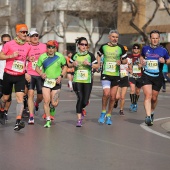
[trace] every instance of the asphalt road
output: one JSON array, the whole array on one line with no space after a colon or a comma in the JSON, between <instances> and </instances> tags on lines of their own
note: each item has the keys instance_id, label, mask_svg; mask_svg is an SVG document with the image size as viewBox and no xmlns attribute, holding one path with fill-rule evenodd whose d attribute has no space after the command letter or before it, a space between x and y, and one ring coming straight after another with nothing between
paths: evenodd
<instances>
[{"instance_id":1,"label":"asphalt road","mask_svg":"<svg viewBox=\"0 0 170 170\"><path fill-rule=\"evenodd\" d=\"M66 79L64 80L60 97L60 103L56 110L57 114L51 128L46 129L43 126L45 122L41 117L43 113L42 103L35 117L35 125L27 125L28 118L23 120L26 122L26 127L18 132L13 131L15 120L15 112L16 102L14 98L12 105L9 111L9 121L5 126L0 125L0 132L1 136L0 145L0 169L4 170L84 170L141 170L145 169L152 170L168 170L170 162L170 131L169 127L170 117L170 106L169 102L170 96L169 86L166 93L160 92L158 105L155 112L155 119L153 127L147 127L144 123L145 114L143 104L143 96L142 92L139 101L138 112L133 113L129 111L130 100L128 91L126 98L125 108L124 112L126 116L120 116L118 108L114 109L112 115L113 125L109 126L105 124L101 125L97 121L101 111L101 105L102 89L97 77L94 83L89 106L87 108L87 116L83 121L83 125L80 129L76 127L76 115L75 111L76 103L76 97L74 92L69 92Z\"/></svg>"}]
</instances>

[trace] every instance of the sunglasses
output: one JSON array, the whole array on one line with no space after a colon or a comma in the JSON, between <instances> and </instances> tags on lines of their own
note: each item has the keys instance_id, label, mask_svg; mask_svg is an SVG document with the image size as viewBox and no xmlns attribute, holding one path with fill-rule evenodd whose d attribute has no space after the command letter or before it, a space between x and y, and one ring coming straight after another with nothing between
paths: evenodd
<instances>
[{"instance_id":1,"label":"sunglasses","mask_svg":"<svg viewBox=\"0 0 170 170\"><path fill-rule=\"evenodd\" d=\"M57 48L55 46L47 45L47 48L52 49Z\"/></svg>"},{"instance_id":2,"label":"sunglasses","mask_svg":"<svg viewBox=\"0 0 170 170\"><path fill-rule=\"evenodd\" d=\"M23 34L28 34L28 31L18 31Z\"/></svg>"},{"instance_id":3,"label":"sunglasses","mask_svg":"<svg viewBox=\"0 0 170 170\"><path fill-rule=\"evenodd\" d=\"M38 34L34 34L29 37L39 37L39 35Z\"/></svg>"},{"instance_id":4,"label":"sunglasses","mask_svg":"<svg viewBox=\"0 0 170 170\"><path fill-rule=\"evenodd\" d=\"M78 45L84 46L88 46L88 44L81 43Z\"/></svg>"},{"instance_id":5,"label":"sunglasses","mask_svg":"<svg viewBox=\"0 0 170 170\"><path fill-rule=\"evenodd\" d=\"M140 49L138 47L134 47L133 49Z\"/></svg>"}]
</instances>

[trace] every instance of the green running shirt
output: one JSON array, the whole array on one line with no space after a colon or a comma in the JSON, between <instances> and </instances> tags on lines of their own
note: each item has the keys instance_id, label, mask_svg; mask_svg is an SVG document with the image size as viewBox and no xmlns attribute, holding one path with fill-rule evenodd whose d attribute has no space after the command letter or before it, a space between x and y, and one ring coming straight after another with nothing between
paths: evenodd
<instances>
[{"instance_id":1,"label":"green running shirt","mask_svg":"<svg viewBox=\"0 0 170 170\"><path fill-rule=\"evenodd\" d=\"M120 59L123 58L127 56L126 52L123 46L119 44L118 44L115 46L110 46L107 44L103 44L100 48L98 52L98 54L100 57L103 56L103 63L102 70L102 74L112 76L119 76L120 66L116 65L116 61L118 60L122 60Z\"/></svg>"}]
</instances>

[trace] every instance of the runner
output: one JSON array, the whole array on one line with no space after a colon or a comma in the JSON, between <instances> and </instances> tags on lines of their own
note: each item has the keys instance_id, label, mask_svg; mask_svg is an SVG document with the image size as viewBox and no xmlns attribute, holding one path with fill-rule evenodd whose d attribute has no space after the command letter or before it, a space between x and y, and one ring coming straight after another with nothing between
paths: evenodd
<instances>
[{"instance_id":1,"label":"runner","mask_svg":"<svg viewBox=\"0 0 170 170\"><path fill-rule=\"evenodd\" d=\"M73 85L72 84L74 72L74 67L70 67L68 66L67 71L68 85L68 86L70 90L71 93L73 90ZM68 53L66 58L67 62L67 65L69 64L72 54L71 52L66 52Z\"/></svg>"},{"instance_id":2,"label":"runner","mask_svg":"<svg viewBox=\"0 0 170 170\"><path fill-rule=\"evenodd\" d=\"M140 94L140 90L142 86L142 78L141 80L142 72L142 65L140 63L140 48L139 44L134 44L132 48L132 54L128 57L131 58L132 62L132 72L133 73L129 74L130 93L130 97L131 101L130 109L128 109L132 112L137 112L138 105L137 104Z\"/></svg>"},{"instance_id":3,"label":"runner","mask_svg":"<svg viewBox=\"0 0 170 170\"><path fill-rule=\"evenodd\" d=\"M3 82L3 78L4 70L6 63L6 61L4 60L0 60L0 98L1 98L3 94L2 89L3 91L3 85L2 87ZM6 120L7 122L8 120L8 110L11 104L12 96L11 98L11 94L8 100L5 105L4 110L4 115L2 115L2 122L0 123L4 124ZM11 40L11 36L8 34L4 34L1 36L1 40L2 44L0 47L0 52L2 49L4 44L10 41Z\"/></svg>"},{"instance_id":4,"label":"runner","mask_svg":"<svg viewBox=\"0 0 170 170\"><path fill-rule=\"evenodd\" d=\"M24 87L25 85L25 68L26 60L28 53L30 49L30 45L26 43L26 36L28 32L28 30L27 25L23 24L17 24L16 27L16 37L12 40L4 45L4 46L1 53L0 51L0 59L2 60L6 60L6 64L4 72L3 83L3 95L1 99L0 100L0 106L1 110L0 114L2 115L4 114L4 110L5 104L9 98L12 91L13 85L15 85L14 87L16 95L16 99L17 103L16 108L16 123L14 129L14 130L19 131L20 129L25 127L25 123L21 121L21 119L23 108Z\"/></svg>"},{"instance_id":5,"label":"runner","mask_svg":"<svg viewBox=\"0 0 170 170\"><path fill-rule=\"evenodd\" d=\"M43 127L47 128L51 127L51 119L50 115L54 116L55 112L55 107L57 107L59 101L59 97L61 86L61 81L63 77L64 76L65 76L67 70L66 61L65 57L60 53L55 51L59 50L58 49L58 42L54 40L51 40L47 42L47 52L41 55L38 60L36 68L37 73L40 75L43 80L43 85L42 90L44 102L44 109L46 117L46 123ZM42 70L39 68L42 67Z\"/></svg>"},{"instance_id":6,"label":"runner","mask_svg":"<svg viewBox=\"0 0 170 170\"><path fill-rule=\"evenodd\" d=\"M109 37L108 37L110 42L107 43L102 45L99 50L97 60L99 64L101 60L101 56L103 55L103 65L101 73L101 80L103 89L102 106L102 111L99 119L98 120L99 123L103 123L106 121L107 126L112 124L111 115L114 105L116 98L116 94L117 92L120 79L119 73L120 69L120 64L126 64L127 62L127 55L125 50L123 46L119 44L118 43L119 34L117 30L111 30L109 33ZM109 105L108 110L106 115L106 110L108 102L109 100Z\"/></svg>"},{"instance_id":7,"label":"runner","mask_svg":"<svg viewBox=\"0 0 170 170\"><path fill-rule=\"evenodd\" d=\"M144 46L142 49L141 57L140 58L140 62L143 66L144 70L142 75L143 85L142 90L143 88L144 96L144 105L146 113L145 123L149 126L153 126L154 114L155 107L156 109L158 95L162 85L162 81L163 77L162 73L163 63L170 63L169 55L167 50L159 44L160 36L160 32L157 30L152 30L150 34L150 45Z\"/></svg>"},{"instance_id":8,"label":"runner","mask_svg":"<svg viewBox=\"0 0 170 170\"><path fill-rule=\"evenodd\" d=\"M127 62L128 60L127 64L121 64L120 67L120 80L118 90L116 96L116 100L114 106L114 108L116 108L118 104L119 99L120 101L120 109L119 114L122 116L124 116L124 112L123 112L125 101L125 96L127 92L127 88L129 87L129 83L128 76L129 72L132 70L131 63L131 59L129 58L127 58ZM125 45L124 47L127 52L128 50L126 46Z\"/></svg>"},{"instance_id":9,"label":"runner","mask_svg":"<svg viewBox=\"0 0 170 170\"><path fill-rule=\"evenodd\" d=\"M47 51L46 46L45 44L39 42L39 36L38 32L34 31L29 32L30 40L31 49L28 55L28 59L29 61L27 65L27 73L29 78L27 78L28 96L28 105L30 116L28 123L29 124L34 124L34 111L38 111L39 105L39 104L42 100L43 99L42 94L42 84L41 77L35 70L38 59L39 58L41 54L45 53ZM36 86L37 96L35 104L35 109L34 106L34 92Z\"/></svg>"},{"instance_id":10,"label":"runner","mask_svg":"<svg viewBox=\"0 0 170 170\"><path fill-rule=\"evenodd\" d=\"M88 42L86 38L85 37L81 37L76 40L77 48L78 46L78 51L72 55L69 66L74 66L75 69L73 81L73 89L75 92L77 96L76 113L77 111L77 122L76 127L81 127L82 125L83 113L82 113L84 108L88 105L88 100L89 102L90 95L92 88L92 68L98 68L97 60L96 60L94 55L88 51Z\"/></svg>"}]
</instances>

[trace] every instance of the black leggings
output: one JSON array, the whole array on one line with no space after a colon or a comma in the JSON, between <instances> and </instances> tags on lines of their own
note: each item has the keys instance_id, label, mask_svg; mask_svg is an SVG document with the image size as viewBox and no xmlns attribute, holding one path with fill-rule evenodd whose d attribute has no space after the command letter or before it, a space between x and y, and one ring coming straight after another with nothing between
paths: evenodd
<instances>
[{"instance_id":1,"label":"black leggings","mask_svg":"<svg viewBox=\"0 0 170 170\"><path fill-rule=\"evenodd\" d=\"M82 109L85 108L85 107L88 103L90 96L90 95L92 88L92 83L80 83L74 82L73 85L73 89L75 92L77 96L76 112L78 113L82 113Z\"/></svg>"}]
</instances>

